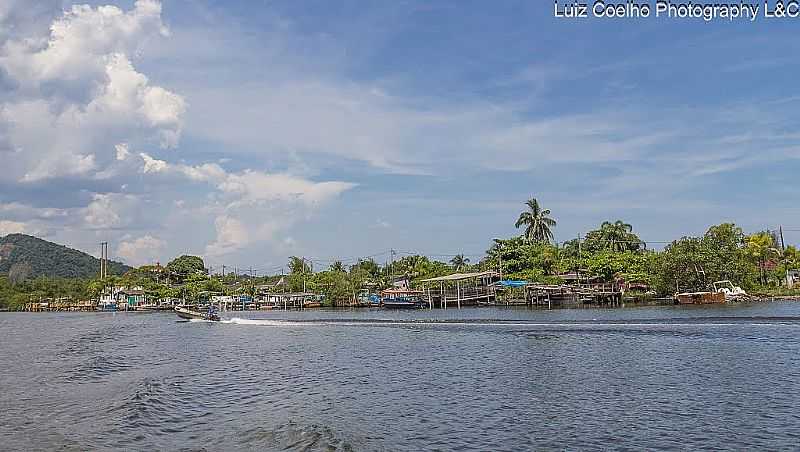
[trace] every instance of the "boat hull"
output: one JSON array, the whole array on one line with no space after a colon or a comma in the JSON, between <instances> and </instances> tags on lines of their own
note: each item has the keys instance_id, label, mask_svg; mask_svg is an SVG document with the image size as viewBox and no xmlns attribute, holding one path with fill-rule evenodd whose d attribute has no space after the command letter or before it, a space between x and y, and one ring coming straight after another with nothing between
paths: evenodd
<instances>
[{"instance_id":1,"label":"boat hull","mask_svg":"<svg viewBox=\"0 0 800 452\"><path fill-rule=\"evenodd\" d=\"M391 301L384 301L381 306L386 309L419 309L423 306L421 304L413 302Z\"/></svg>"},{"instance_id":2,"label":"boat hull","mask_svg":"<svg viewBox=\"0 0 800 452\"><path fill-rule=\"evenodd\" d=\"M718 304L726 302L726 298L724 293L716 292L695 292L691 293L684 293L676 294L675 299L677 304Z\"/></svg>"},{"instance_id":3,"label":"boat hull","mask_svg":"<svg viewBox=\"0 0 800 452\"><path fill-rule=\"evenodd\" d=\"M200 320L219 321L220 319L218 315L214 314L210 315L196 311L192 310L186 308L176 307L175 312L180 318L188 320L196 319Z\"/></svg>"}]
</instances>

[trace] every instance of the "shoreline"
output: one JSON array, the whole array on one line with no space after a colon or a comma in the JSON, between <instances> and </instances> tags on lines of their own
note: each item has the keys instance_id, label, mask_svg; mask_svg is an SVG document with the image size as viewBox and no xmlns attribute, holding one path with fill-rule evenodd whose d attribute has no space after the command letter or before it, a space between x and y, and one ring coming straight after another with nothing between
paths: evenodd
<instances>
[{"instance_id":1,"label":"shoreline","mask_svg":"<svg viewBox=\"0 0 800 452\"><path fill-rule=\"evenodd\" d=\"M508 303L497 303L489 305L465 305L460 308L436 309L423 308L409 311L409 312L437 310L435 311L443 311L465 309L495 308L506 309L546 310L579 310L594 309L609 310L644 307L697 306L729 306L751 304L779 302L800 302L800 296L783 295L781 296L759 296L743 301L731 301L723 303L691 304L681 304L667 301L663 299L658 299L646 301L625 301L615 306L591 304L554 304L550 307L543 305L533 305L522 303L518 300ZM144 310L120 310L116 311L100 310L60 309L31 311L27 310L7 310L0 310L0 314L17 313L39 314L44 313L72 313L121 314L143 314L174 313L171 309L157 310L148 309ZM398 310L375 307L355 306L323 306L301 309L269 309L239 310L229 310L221 312L269 312L276 311L280 312L325 311L371 311L394 312Z\"/></svg>"}]
</instances>

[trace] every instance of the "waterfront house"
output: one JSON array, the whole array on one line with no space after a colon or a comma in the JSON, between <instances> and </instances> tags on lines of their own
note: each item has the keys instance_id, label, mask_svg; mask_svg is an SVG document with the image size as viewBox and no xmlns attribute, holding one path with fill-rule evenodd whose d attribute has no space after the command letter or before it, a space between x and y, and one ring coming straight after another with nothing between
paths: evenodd
<instances>
[{"instance_id":1,"label":"waterfront house","mask_svg":"<svg viewBox=\"0 0 800 452\"><path fill-rule=\"evenodd\" d=\"M147 298L142 287L123 287L117 290L114 295L114 299L120 309L135 309L147 303Z\"/></svg>"},{"instance_id":2,"label":"waterfront house","mask_svg":"<svg viewBox=\"0 0 800 452\"><path fill-rule=\"evenodd\" d=\"M411 279L407 274L402 276L397 276L392 278L392 286L394 289L405 290L409 290L411 286Z\"/></svg>"}]
</instances>

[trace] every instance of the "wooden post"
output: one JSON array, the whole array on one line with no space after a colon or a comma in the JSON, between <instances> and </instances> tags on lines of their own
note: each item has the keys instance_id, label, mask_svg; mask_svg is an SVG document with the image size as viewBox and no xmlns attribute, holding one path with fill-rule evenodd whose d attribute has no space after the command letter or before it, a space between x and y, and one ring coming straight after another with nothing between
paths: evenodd
<instances>
[{"instance_id":1,"label":"wooden post","mask_svg":"<svg viewBox=\"0 0 800 452\"><path fill-rule=\"evenodd\" d=\"M460 309L461 307L461 302L460 304L461 298L460 283L461 282L457 280L457 308Z\"/></svg>"},{"instance_id":2,"label":"wooden post","mask_svg":"<svg viewBox=\"0 0 800 452\"><path fill-rule=\"evenodd\" d=\"M447 308L446 303L446 297L443 286L443 281L440 281L440 294L441 298L440 299L440 303L442 308L445 309Z\"/></svg>"},{"instance_id":3,"label":"wooden post","mask_svg":"<svg viewBox=\"0 0 800 452\"><path fill-rule=\"evenodd\" d=\"M432 304L432 300L430 292L430 287L428 284L426 287L427 289L429 305L429 310L432 310L433 305Z\"/></svg>"}]
</instances>

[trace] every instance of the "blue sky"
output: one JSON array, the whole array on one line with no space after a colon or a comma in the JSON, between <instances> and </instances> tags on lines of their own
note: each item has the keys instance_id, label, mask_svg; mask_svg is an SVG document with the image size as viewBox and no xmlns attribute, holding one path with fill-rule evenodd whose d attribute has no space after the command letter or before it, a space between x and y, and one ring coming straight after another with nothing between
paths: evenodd
<instances>
[{"instance_id":1,"label":"blue sky","mask_svg":"<svg viewBox=\"0 0 800 452\"><path fill-rule=\"evenodd\" d=\"M0 233L24 231L93 252L100 240L109 240L114 257L136 264L167 260L178 253L202 254L210 264L275 269L290 255L308 255L320 261L374 254L392 248L435 255L483 253L492 238L516 234L513 224L527 197L535 196L557 218L556 240L568 240L606 220L624 219L646 240L656 242L704 232L709 225L733 220L750 232L779 226L800 230L796 177L800 164L794 115L800 100L792 91L798 70L792 21L712 22L661 19L568 21L554 18L550 2L406 1L120 2L110 9L105 1L74 9L72 2L45 1L32 10L25 2L7 0L0 10L0 103L0 156L11 164L0 180ZM52 24L71 25L61 34L50 34ZM786 239L797 243L800 234L789 231Z\"/></svg>"}]
</instances>

